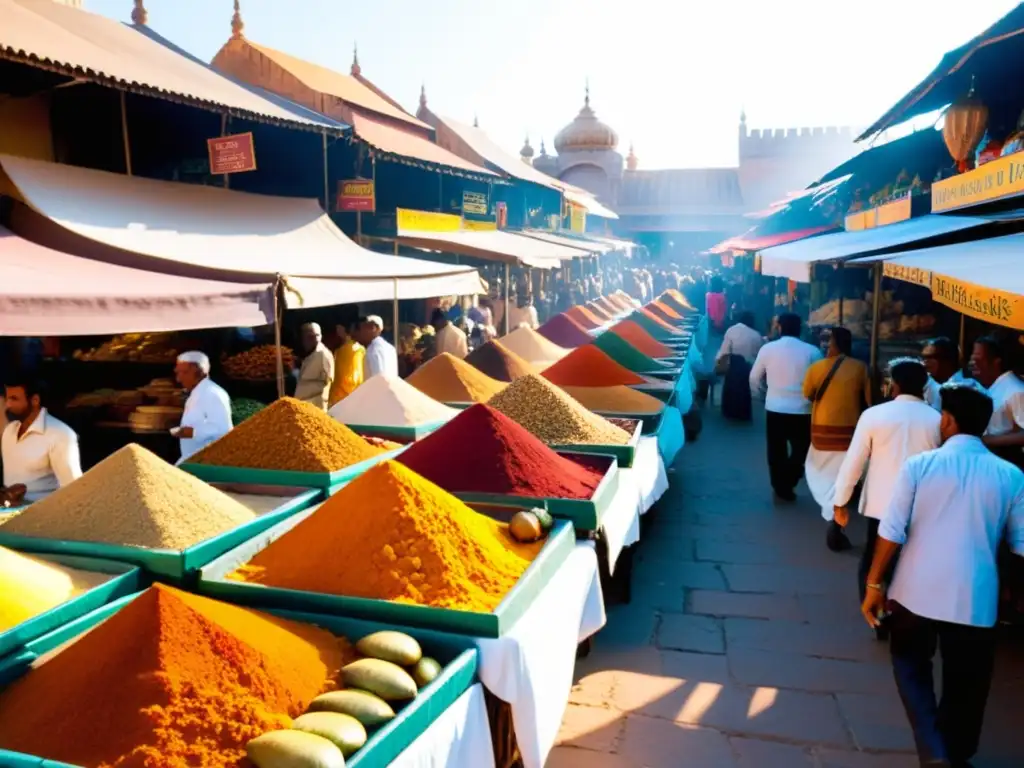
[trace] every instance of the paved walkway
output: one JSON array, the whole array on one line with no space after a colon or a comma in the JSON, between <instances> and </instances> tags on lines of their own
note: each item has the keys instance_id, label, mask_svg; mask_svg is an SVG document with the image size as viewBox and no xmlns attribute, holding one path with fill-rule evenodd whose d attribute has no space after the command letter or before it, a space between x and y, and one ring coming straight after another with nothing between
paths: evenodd
<instances>
[{"instance_id":1,"label":"paved walkway","mask_svg":"<svg viewBox=\"0 0 1024 768\"><path fill-rule=\"evenodd\" d=\"M886 646L876 643L859 614L855 580L858 551L837 555L825 550L821 517L802 487L797 505L773 504L763 454L763 418L760 412L754 425L733 425L706 409L704 434L682 452L670 489L638 548L632 604L610 609L608 626L597 636L592 654L577 664L575 688L548 768L915 768L912 739L895 690ZM1017 638L1015 649L1001 654L977 768L1008 768L1024 764L1024 638ZM864 540L861 528L850 534L855 544Z\"/></svg>"}]
</instances>

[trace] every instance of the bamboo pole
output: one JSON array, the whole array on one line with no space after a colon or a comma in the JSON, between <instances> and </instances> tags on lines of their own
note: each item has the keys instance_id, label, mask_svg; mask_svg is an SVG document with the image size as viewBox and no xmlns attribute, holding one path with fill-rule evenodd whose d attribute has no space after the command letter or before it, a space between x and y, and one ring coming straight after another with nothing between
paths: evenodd
<instances>
[{"instance_id":1,"label":"bamboo pole","mask_svg":"<svg viewBox=\"0 0 1024 768\"><path fill-rule=\"evenodd\" d=\"M323 176L324 208L325 212L331 212L330 202L329 181L328 146L328 136L325 128L322 133L322 144Z\"/></svg>"},{"instance_id":2,"label":"bamboo pole","mask_svg":"<svg viewBox=\"0 0 1024 768\"><path fill-rule=\"evenodd\" d=\"M844 317L844 311L843 280L845 276L843 262L840 262L838 266L840 281L840 292L838 302L838 325L843 327Z\"/></svg>"},{"instance_id":3,"label":"bamboo pole","mask_svg":"<svg viewBox=\"0 0 1024 768\"><path fill-rule=\"evenodd\" d=\"M509 303L510 297L510 266L507 262L504 266L504 298L505 304L503 318L503 325L504 331L503 335L507 335L510 331L509 325L510 321L510 307Z\"/></svg>"},{"instance_id":4,"label":"bamboo pole","mask_svg":"<svg viewBox=\"0 0 1024 768\"><path fill-rule=\"evenodd\" d=\"M227 134L229 117L225 112L221 118L221 137L224 138ZM230 188L230 174L225 173L223 176L223 186L226 190Z\"/></svg>"},{"instance_id":5,"label":"bamboo pole","mask_svg":"<svg viewBox=\"0 0 1024 768\"><path fill-rule=\"evenodd\" d=\"M126 174L133 177L133 170L126 107L126 92L122 90L120 93L120 110L122 134Z\"/></svg>"},{"instance_id":6,"label":"bamboo pole","mask_svg":"<svg viewBox=\"0 0 1024 768\"><path fill-rule=\"evenodd\" d=\"M273 305L274 317L274 335L276 351L276 368L277 390L278 398L284 397L285 393L285 376L283 358L281 323L282 317L280 297L283 287L279 277L274 287Z\"/></svg>"},{"instance_id":7,"label":"bamboo pole","mask_svg":"<svg viewBox=\"0 0 1024 768\"><path fill-rule=\"evenodd\" d=\"M393 343L397 349L399 342L399 309L398 286L398 279L393 277Z\"/></svg>"},{"instance_id":8,"label":"bamboo pole","mask_svg":"<svg viewBox=\"0 0 1024 768\"><path fill-rule=\"evenodd\" d=\"M958 361L962 369L966 364L968 356L965 347L966 342L965 333L965 315L961 313L959 327Z\"/></svg>"},{"instance_id":9,"label":"bamboo pole","mask_svg":"<svg viewBox=\"0 0 1024 768\"><path fill-rule=\"evenodd\" d=\"M879 261L874 264L873 298L870 355L870 368L873 376L877 382L878 368L878 355L879 327L881 307L881 290L883 263Z\"/></svg>"}]
</instances>

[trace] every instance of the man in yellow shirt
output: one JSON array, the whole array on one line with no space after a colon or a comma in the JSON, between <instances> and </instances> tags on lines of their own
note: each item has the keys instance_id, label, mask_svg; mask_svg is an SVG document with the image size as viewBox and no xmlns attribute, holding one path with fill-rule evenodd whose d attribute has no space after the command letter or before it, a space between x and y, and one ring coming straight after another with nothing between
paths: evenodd
<instances>
[{"instance_id":1,"label":"man in yellow shirt","mask_svg":"<svg viewBox=\"0 0 1024 768\"><path fill-rule=\"evenodd\" d=\"M335 329L341 343L335 351L335 375L329 398L329 408L353 392L363 382L363 365L365 353L365 348L353 339L346 325L338 324Z\"/></svg>"}]
</instances>

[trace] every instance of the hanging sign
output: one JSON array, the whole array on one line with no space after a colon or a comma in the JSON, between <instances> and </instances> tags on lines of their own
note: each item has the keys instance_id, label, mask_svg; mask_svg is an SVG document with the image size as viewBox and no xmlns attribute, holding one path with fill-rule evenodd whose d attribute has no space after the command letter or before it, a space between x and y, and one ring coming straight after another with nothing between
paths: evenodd
<instances>
[{"instance_id":1,"label":"hanging sign","mask_svg":"<svg viewBox=\"0 0 1024 768\"><path fill-rule=\"evenodd\" d=\"M483 215L487 215L488 211L488 205L487 194L483 193L468 191L464 191L462 209L463 214Z\"/></svg>"},{"instance_id":2,"label":"hanging sign","mask_svg":"<svg viewBox=\"0 0 1024 768\"><path fill-rule=\"evenodd\" d=\"M966 315L987 322L1019 330L1024 330L1024 297L1008 292L976 285L934 273L931 282L931 292L934 300Z\"/></svg>"},{"instance_id":3,"label":"hanging sign","mask_svg":"<svg viewBox=\"0 0 1024 768\"><path fill-rule=\"evenodd\" d=\"M375 181L368 179L355 179L353 180L342 180L338 182L338 193L336 203L336 210L340 212L375 212Z\"/></svg>"},{"instance_id":4,"label":"hanging sign","mask_svg":"<svg viewBox=\"0 0 1024 768\"><path fill-rule=\"evenodd\" d=\"M1024 152L1019 152L989 162L982 166L950 178L933 183L931 190L931 211L935 213L953 210L1012 196L1024 194Z\"/></svg>"},{"instance_id":5,"label":"hanging sign","mask_svg":"<svg viewBox=\"0 0 1024 768\"><path fill-rule=\"evenodd\" d=\"M399 234L406 232L456 232L462 230L462 219L458 215L399 208L396 212L396 227Z\"/></svg>"},{"instance_id":6,"label":"hanging sign","mask_svg":"<svg viewBox=\"0 0 1024 768\"><path fill-rule=\"evenodd\" d=\"M930 287L932 283L932 273L928 270L887 261L883 263L883 275L891 278L925 287Z\"/></svg>"},{"instance_id":7,"label":"hanging sign","mask_svg":"<svg viewBox=\"0 0 1024 768\"><path fill-rule=\"evenodd\" d=\"M912 199L909 193L900 198L866 210L851 214L845 217L844 226L845 231L856 231L875 228L908 220L912 217Z\"/></svg>"},{"instance_id":8,"label":"hanging sign","mask_svg":"<svg viewBox=\"0 0 1024 768\"><path fill-rule=\"evenodd\" d=\"M586 209L581 206L572 205L570 208L570 231L577 233L584 233L586 229Z\"/></svg>"},{"instance_id":9,"label":"hanging sign","mask_svg":"<svg viewBox=\"0 0 1024 768\"><path fill-rule=\"evenodd\" d=\"M257 170L254 147L253 133L247 133L208 139L208 148L210 173L214 175L220 175L253 171Z\"/></svg>"}]
</instances>

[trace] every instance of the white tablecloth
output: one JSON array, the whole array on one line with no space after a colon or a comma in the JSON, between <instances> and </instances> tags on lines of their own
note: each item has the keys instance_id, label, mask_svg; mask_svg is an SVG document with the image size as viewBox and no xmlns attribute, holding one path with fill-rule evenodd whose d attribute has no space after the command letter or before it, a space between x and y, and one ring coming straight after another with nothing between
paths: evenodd
<instances>
[{"instance_id":1,"label":"white tablecloth","mask_svg":"<svg viewBox=\"0 0 1024 768\"><path fill-rule=\"evenodd\" d=\"M609 575L614 574L615 565L623 549L639 541L640 535L640 496L637 480L632 470L619 468L619 486L615 496L602 517L603 536L607 546Z\"/></svg>"},{"instance_id":2,"label":"white tablecloth","mask_svg":"<svg viewBox=\"0 0 1024 768\"><path fill-rule=\"evenodd\" d=\"M633 481L637 488L640 500L639 510L641 515L645 514L662 496L670 488L665 466L659 450L658 440L656 436L647 436L640 439L635 455L632 468L623 471L632 476ZM626 544L634 543L637 539Z\"/></svg>"},{"instance_id":3,"label":"white tablecloth","mask_svg":"<svg viewBox=\"0 0 1024 768\"><path fill-rule=\"evenodd\" d=\"M580 542L534 603L505 636L497 639L476 639L481 654L479 676L486 688L499 698L511 705L515 732L525 768L543 768L561 725L572 685L577 645L601 629L606 621L595 550L591 542Z\"/></svg>"},{"instance_id":4,"label":"white tablecloth","mask_svg":"<svg viewBox=\"0 0 1024 768\"><path fill-rule=\"evenodd\" d=\"M468 689L425 731L390 764L391 768L493 768L495 764L489 723L486 708L483 685L476 683Z\"/></svg>"}]
</instances>

